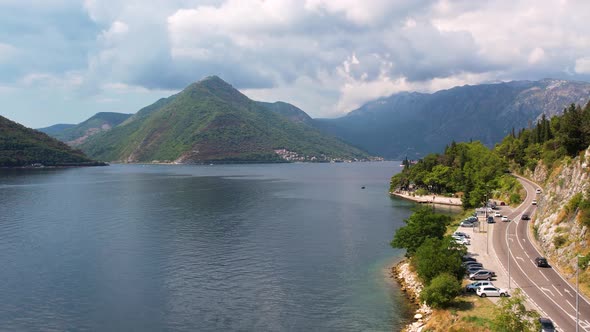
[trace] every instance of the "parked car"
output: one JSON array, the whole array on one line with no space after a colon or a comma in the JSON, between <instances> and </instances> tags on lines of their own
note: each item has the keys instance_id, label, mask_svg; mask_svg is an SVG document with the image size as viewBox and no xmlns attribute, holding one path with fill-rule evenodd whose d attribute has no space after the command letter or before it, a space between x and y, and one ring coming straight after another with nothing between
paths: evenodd
<instances>
[{"instance_id":1,"label":"parked car","mask_svg":"<svg viewBox=\"0 0 590 332\"><path fill-rule=\"evenodd\" d=\"M467 256L463 256L462 259L463 262L470 262L470 261L474 262L478 261L473 257L472 257L465 255Z\"/></svg>"},{"instance_id":2,"label":"parked car","mask_svg":"<svg viewBox=\"0 0 590 332\"><path fill-rule=\"evenodd\" d=\"M462 263L464 266L468 267L472 265L481 265L481 263L476 261L467 261Z\"/></svg>"},{"instance_id":3,"label":"parked car","mask_svg":"<svg viewBox=\"0 0 590 332\"><path fill-rule=\"evenodd\" d=\"M494 213L494 217L500 217L503 215L499 212L497 211Z\"/></svg>"},{"instance_id":4,"label":"parked car","mask_svg":"<svg viewBox=\"0 0 590 332\"><path fill-rule=\"evenodd\" d=\"M466 233L458 231L456 231L452 234L455 235L462 236L466 238L470 239L470 235Z\"/></svg>"},{"instance_id":5,"label":"parked car","mask_svg":"<svg viewBox=\"0 0 590 332\"><path fill-rule=\"evenodd\" d=\"M470 241L468 239L460 237L453 237L453 240L458 244L466 245L470 245Z\"/></svg>"},{"instance_id":6,"label":"parked car","mask_svg":"<svg viewBox=\"0 0 590 332\"><path fill-rule=\"evenodd\" d=\"M484 269L482 264L481 263L477 263L477 264L466 266L465 265L466 273L469 274L474 273L480 270Z\"/></svg>"},{"instance_id":7,"label":"parked car","mask_svg":"<svg viewBox=\"0 0 590 332\"><path fill-rule=\"evenodd\" d=\"M467 275L471 275L479 271L484 269L483 266L484 265L479 264L481 265L477 265L471 266L466 267L466 273ZM483 280L482 278L481 280Z\"/></svg>"},{"instance_id":8,"label":"parked car","mask_svg":"<svg viewBox=\"0 0 590 332\"><path fill-rule=\"evenodd\" d=\"M528 214L522 214L521 219L522 220L530 220L530 218Z\"/></svg>"},{"instance_id":9,"label":"parked car","mask_svg":"<svg viewBox=\"0 0 590 332\"><path fill-rule=\"evenodd\" d=\"M477 223L476 222L462 221L460 224L461 227L471 227L471 228L476 226Z\"/></svg>"},{"instance_id":10,"label":"parked car","mask_svg":"<svg viewBox=\"0 0 590 332\"><path fill-rule=\"evenodd\" d=\"M493 286L483 286L476 289L476 291L477 295L481 297L493 296L497 296L504 297L509 295L507 290Z\"/></svg>"},{"instance_id":11,"label":"parked car","mask_svg":"<svg viewBox=\"0 0 590 332\"><path fill-rule=\"evenodd\" d=\"M470 280L492 280L492 278L496 275L491 271L482 269L482 270L477 271L470 274L469 277Z\"/></svg>"},{"instance_id":12,"label":"parked car","mask_svg":"<svg viewBox=\"0 0 590 332\"><path fill-rule=\"evenodd\" d=\"M549 267L549 265L547 259L543 257L536 257L535 260L535 264L539 267Z\"/></svg>"},{"instance_id":13,"label":"parked car","mask_svg":"<svg viewBox=\"0 0 590 332\"><path fill-rule=\"evenodd\" d=\"M536 194L541 194L542 192L540 188L536 189Z\"/></svg>"},{"instance_id":14,"label":"parked car","mask_svg":"<svg viewBox=\"0 0 590 332\"><path fill-rule=\"evenodd\" d=\"M494 286L492 282L490 281L485 280L481 281L478 281L468 284L465 289L467 293L468 292L476 292L477 289L481 286Z\"/></svg>"},{"instance_id":15,"label":"parked car","mask_svg":"<svg viewBox=\"0 0 590 332\"><path fill-rule=\"evenodd\" d=\"M477 216L471 216L467 218L466 221L473 222L477 222L478 220Z\"/></svg>"},{"instance_id":16,"label":"parked car","mask_svg":"<svg viewBox=\"0 0 590 332\"><path fill-rule=\"evenodd\" d=\"M556 331L555 327L552 321L548 318L539 318L539 322L541 326L541 332L552 332Z\"/></svg>"},{"instance_id":17,"label":"parked car","mask_svg":"<svg viewBox=\"0 0 590 332\"><path fill-rule=\"evenodd\" d=\"M532 203L532 205L537 205L537 200L533 200Z\"/></svg>"},{"instance_id":18,"label":"parked car","mask_svg":"<svg viewBox=\"0 0 590 332\"><path fill-rule=\"evenodd\" d=\"M510 221L507 216L502 216L501 220L504 222L509 222Z\"/></svg>"}]
</instances>

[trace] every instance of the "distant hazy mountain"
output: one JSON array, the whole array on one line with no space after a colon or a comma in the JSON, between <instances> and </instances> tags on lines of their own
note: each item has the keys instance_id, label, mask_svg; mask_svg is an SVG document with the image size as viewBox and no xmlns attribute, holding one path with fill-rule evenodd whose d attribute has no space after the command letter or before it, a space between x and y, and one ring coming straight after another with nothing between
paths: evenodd
<instances>
[{"instance_id":1,"label":"distant hazy mountain","mask_svg":"<svg viewBox=\"0 0 590 332\"><path fill-rule=\"evenodd\" d=\"M17 123L0 116L0 167L11 167L28 166L34 164L41 164L45 166L88 165L95 164L92 160L88 158L80 151L71 149L68 145L51 137L46 134L33 129L27 128Z\"/></svg>"},{"instance_id":2,"label":"distant hazy mountain","mask_svg":"<svg viewBox=\"0 0 590 332\"><path fill-rule=\"evenodd\" d=\"M217 162L272 162L290 160L325 161L336 159L362 159L368 157L367 153L348 145L334 137L324 134L310 124L312 120L300 109L285 103L265 103L253 101L216 76L212 76L192 84L178 94L163 99L143 109L116 127L88 138L80 147L84 151L91 156L102 160L132 162L172 161L188 163Z\"/></svg>"},{"instance_id":3,"label":"distant hazy mountain","mask_svg":"<svg viewBox=\"0 0 590 332\"><path fill-rule=\"evenodd\" d=\"M123 122L133 115L129 114L126 114L110 112L100 112L80 124L74 125L61 124L39 129L37 129L72 146L76 146L81 144L89 137L100 132L107 131Z\"/></svg>"},{"instance_id":4,"label":"distant hazy mountain","mask_svg":"<svg viewBox=\"0 0 590 332\"><path fill-rule=\"evenodd\" d=\"M48 127L42 128L37 128L36 130L40 131L54 137L54 135L58 135L65 130L77 126L74 124L57 124Z\"/></svg>"},{"instance_id":5,"label":"distant hazy mountain","mask_svg":"<svg viewBox=\"0 0 590 332\"><path fill-rule=\"evenodd\" d=\"M590 98L590 83L547 79L539 81L516 81L504 83L457 87L430 94L418 93L400 93L368 103L343 117L335 119L318 119L314 121L318 127L373 154L391 158L415 157L431 152L439 152L452 141L479 140L490 147L497 143L514 128L518 130L536 122L543 113L550 116L560 113L569 103L586 104Z\"/></svg>"}]
</instances>

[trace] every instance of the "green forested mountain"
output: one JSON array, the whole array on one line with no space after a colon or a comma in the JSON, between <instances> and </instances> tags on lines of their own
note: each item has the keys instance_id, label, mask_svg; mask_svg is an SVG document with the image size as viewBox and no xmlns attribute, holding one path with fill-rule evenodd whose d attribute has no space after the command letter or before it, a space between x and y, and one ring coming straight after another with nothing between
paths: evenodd
<instances>
[{"instance_id":1,"label":"green forested mountain","mask_svg":"<svg viewBox=\"0 0 590 332\"><path fill-rule=\"evenodd\" d=\"M131 114L126 114L110 112L100 112L80 124L74 125L57 125L45 128L37 129L42 132L43 132L72 146L76 146L81 144L89 137L100 132L109 130L131 117Z\"/></svg>"},{"instance_id":2,"label":"green forested mountain","mask_svg":"<svg viewBox=\"0 0 590 332\"><path fill-rule=\"evenodd\" d=\"M42 164L46 166L89 165L98 164L88 158L80 151L71 149L68 145L55 139L50 137L44 133L25 127L17 123L0 116L0 167L16 167L27 166L33 164Z\"/></svg>"},{"instance_id":3,"label":"green forested mountain","mask_svg":"<svg viewBox=\"0 0 590 332\"><path fill-rule=\"evenodd\" d=\"M130 162L172 161L188 163L215 162L276 162L290 160L323 161L334 159L361 159L369 157L366 153L350 146L333 137L324 134L308 124L309 118L304 112L291 105L284 103L263 103L253 101L216 76L212 76L192 84L176 95L163 99L141 110L135 115L111 130L93 136L79 147L90 156L104 160Z\"/></svg>"},{"instance_id":4,"label":"green forested mountain","mask_svg":"<svg viewBox=\"0 0 590 332\"><path fill-rule=\"evenodd\" d=\"M585 103L590 96L590 83L549 79L538 81L519 81L458 87L429 94L416 92L410 93L404 92L370 102L343 117L335 119L316 119L317 126L370 153L399 160L407 156L411 159L417 159L431 152L442 152L446 144L451 141L462 142L478 140L491 148L515 128L527 127L540 119L543 113L550 118L572 103Z\"/></svg>"}]
</instances>

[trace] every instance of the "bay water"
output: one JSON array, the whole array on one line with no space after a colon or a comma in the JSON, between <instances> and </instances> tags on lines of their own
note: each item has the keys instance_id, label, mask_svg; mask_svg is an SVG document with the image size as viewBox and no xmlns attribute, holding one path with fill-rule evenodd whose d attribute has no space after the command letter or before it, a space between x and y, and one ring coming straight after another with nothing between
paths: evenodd
<instances>
[{"instance_id":1,"label":"bay water","mask_svg":"<svg viewBox=\"0 0 590 332\"><path fill-rule=\"evenodd\" d=\"M390 281L388 268L404 254L388 246L395 231L411 213L412 203L392 198L387 193L390 177L401 170L398 162L368 163L236 165L114 165L107 167L0 171L0 330L15 331L321 331L398 331L407 321L412 309L395 283Z\"/></svg>"}]
</instances>

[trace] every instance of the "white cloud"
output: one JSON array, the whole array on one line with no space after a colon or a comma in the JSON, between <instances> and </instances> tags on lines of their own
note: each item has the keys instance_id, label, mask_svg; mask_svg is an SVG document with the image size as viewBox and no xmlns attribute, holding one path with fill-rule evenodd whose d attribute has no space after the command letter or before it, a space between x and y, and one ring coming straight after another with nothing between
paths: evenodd
<instances>
[{"instance_id":1,"label":"white cloud","mask_svg":"<svg viewBox=\"0 0 590 332\"><path fill-rule=\"evenodd\" d=\"M575 64L575 69L576 73L583 74L590 74L590 57L582 57L584 58L580 58L576 59Z\"/></svg>"},{"instance_id":2,"label":"white cloud","mask_svg":"<svg viewBox=\"0 0 590 332\"><path fill-rule=\"evenodd\" d=\"M1 43L0 44L0 63L6 62L9 60L13 59L17 54L17 49L13 46L9 44Z\"/></svg>"},{"instance_id":3,"label":"white cloud","mask_svg":"<svg viewBox=\"0 0 590 332\"><path fill-rule=\"evenodd\" d=\"M115 108L126 102L125 95L140 96L175 91L207 75L216 74L254 98L289 101L318 117L342 114L370 100L400 91L427 91L494 80L535 79L550 77L590 80L590 27L587 23L590 1L516 0L477 1L461 0L180 0L64 0L34 0L33 4L10 0L0 2L0 84L10 87L48 89L55 84L56 94L65 91L73 96L98 96ZM16 12L23 24L11 27L1 14ZM15 32L27 28L28 33L18 38Z\"/></svg>"},{"instance_id":4,"label":"white cloud","mask_svg":"<svg viewBox=\"0 0 590 332\"><path fill-rule=\"evenodd\" d=\"M545 53L543 49L539 47L535 47L530 53L528 57L528 63L531 64L536 64L543 60L545 56Z\"/></svg>"}]
</instances>

